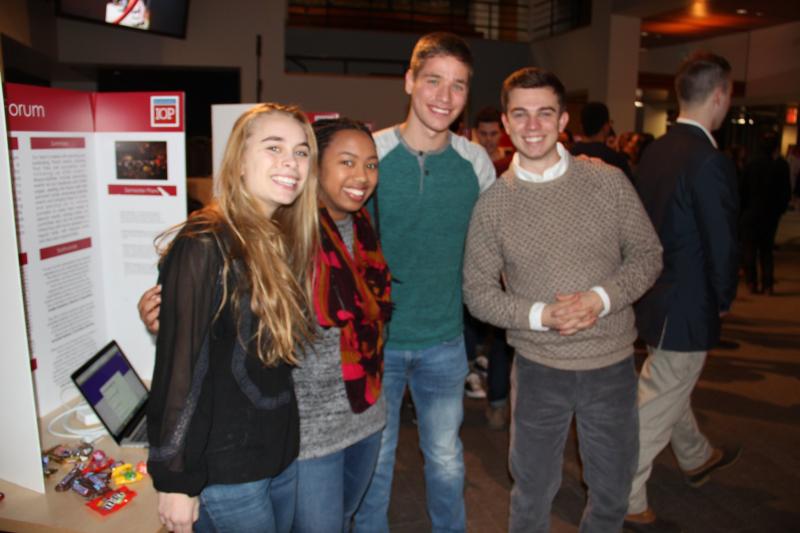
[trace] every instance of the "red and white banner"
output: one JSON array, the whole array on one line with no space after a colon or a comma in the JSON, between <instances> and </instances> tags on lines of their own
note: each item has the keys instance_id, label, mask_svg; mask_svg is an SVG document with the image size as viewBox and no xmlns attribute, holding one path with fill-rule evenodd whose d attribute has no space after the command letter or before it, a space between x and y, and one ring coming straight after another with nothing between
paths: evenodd
<instances>
[{"instance_id":1,"label":"red and white banner","mask_svg":"<svg viewBox=\"0 0 800 533\"><path fill-rule=\"evenodd\" d=\"M118 340L141 375L148 377L152 374L153 343L138 319L136 304L141 293L157 280L157 258L153 243L156 236L186 217L185 182L184 97L182 93L92 93L10 84L5 84L6 108L20 250L19 259L23 272L32 356L36 361L35 378L40 414L48 413L75 395L68 376L111 338Z\"/></svg>"},{"instance_id":2,"label":"red and white banner","mask_svg":"<svg viewBox=\"0 0 800 533\"><path fill-rule=\"evenodd\" d=\"M17 131L84 132L93 132L94 128L91 107L91 93L48 88L7 83L5 85L7 126L9 134Z\"/></svg>"}]
</instances>

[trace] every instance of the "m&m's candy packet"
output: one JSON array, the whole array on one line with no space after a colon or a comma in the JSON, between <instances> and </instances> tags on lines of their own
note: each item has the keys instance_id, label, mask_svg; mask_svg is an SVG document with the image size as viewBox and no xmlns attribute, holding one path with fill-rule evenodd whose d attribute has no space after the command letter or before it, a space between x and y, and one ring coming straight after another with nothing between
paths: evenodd
<instances>
[{"instance_id":1,"label":"m&m's candy packet","mask_svg":"<svg viewBox=\"0 0 800 533\"><path fill-rule=\"evenodd\" d=\"M125 486L119 488L96 498L86 503L89 508L105 516L117 511L129 503L135 497L137 493Z\"/></svg>"}]
</instances>

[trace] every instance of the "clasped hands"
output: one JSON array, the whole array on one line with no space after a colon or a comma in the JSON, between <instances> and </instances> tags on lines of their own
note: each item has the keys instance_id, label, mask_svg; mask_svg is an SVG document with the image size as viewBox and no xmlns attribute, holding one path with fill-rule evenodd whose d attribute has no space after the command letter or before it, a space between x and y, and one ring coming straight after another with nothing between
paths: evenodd
<instances>
[{"instance_id":1,"label":"clasped hands","mask_svg":"<svg viewBox=\"0 0 800 533\"><path fill-rule=\"evenodd\" d=\"M599 294L592 290L580 292L565 294L556 294L556 301L545 305L541 316L542 325L557 331L563 336L573 335L579 331L593 327L604 308L603 302Z\"/></svg>"}]
</instances>

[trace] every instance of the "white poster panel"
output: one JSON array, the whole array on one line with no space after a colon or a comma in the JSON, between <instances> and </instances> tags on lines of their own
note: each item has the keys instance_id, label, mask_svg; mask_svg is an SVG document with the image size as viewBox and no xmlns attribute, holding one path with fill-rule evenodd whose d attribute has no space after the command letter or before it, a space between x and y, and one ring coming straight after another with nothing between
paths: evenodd
<instances>
[{"instance_id":1,"label":"white poster panel","mask_svg":"<svg viewBox=\"0 0 800 533\"><path fill-rule=\"evenodd\" d=\"M102 278L96 196L94 192L94 138L90 95L86 93L12 84L6 84L7 109L24 287L31 348L39 412L45 415L76 395L70 379L70 373L106 342Z\"/></svg>"},{"instance_id":2,"label":"white poster panel","mask_svg":"<svg viewBox=\"0 0 800 533\"><path fill-rule=\"evenodd\" d=\"M154 361L154 339L146 331L139 318L136 305L141 294L156 283L158 256L153 242L161 233L186 219L186 181L183 95L179 93L97 93L95 97L96 189L99 202L105 293L105 305L109 338L116 339L140 375L147 379L151 377Z\"/></svg>"},{"instance_id":3,"label":"white poster panel","mask_svg":"<svg viewBox=\"0 0 800 533\"><path fill-rule=\"evenodd\" d=\"M235 122L240 115L256 105L253 103L247 103L243 104L218 104L212 105L212 156L213 178L215 182L219 172L226 143Z\"/></svg>"},{"instance_id":4,"label":"white poster panel","mask_svg":"<svg viewBox=\"0 0 800 533\"><path fill-rule=\"evenodd\" d=\"M36 410L22 293L20 257L15 227L13 193L7 142L0 149L0 248L4 251L0 256L0 291L3 295L3 318L0 322L0 334L3 340L3 351L0 360L0 414L0 424L4 435L0 442L0 478L41 493L45 491L41 464L39 435L36 420ZM6 140L6 123L4 114L0 112L0 139ZM0 92L0 108L5 108L2 90Z\"/></svg>"}]
</instances>

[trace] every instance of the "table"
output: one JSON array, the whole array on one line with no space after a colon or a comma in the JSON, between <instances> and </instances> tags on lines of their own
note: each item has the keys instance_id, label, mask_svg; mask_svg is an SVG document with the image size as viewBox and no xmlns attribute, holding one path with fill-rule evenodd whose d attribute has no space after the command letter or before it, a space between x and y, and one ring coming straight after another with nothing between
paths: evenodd
<instances>
[{"instance_id":1,"label":"table","mask_svg":"<svg viewBox=\"0 0 800 533\"><path fill-rule=\"evenodd\" d=\"M87 500L73 491L55 492L55 486L72 468L72 464L59 465L59 471L45 479L45 495L0 479L0 491L6 495L0 503L0 531L11 531L17 533L37 532L56 533L83 533L106 532L120 533L165 532L158 519L156 494L149 477L128 486L138 494L125 507L107 516L102 516L84 505ZM146 459L147 454L144 448L121 448L107 435L95 442L95 449L101 449L115 459L134 464ZM51 420L76 404L79 400L74 400L39 421L40 437L44 450L60 443L71 447L80 441L51 436L46 428ZM71 419L70 425L78 426L79 422ZM4 461L14 459L3 457Z\"/></svg>"}]
</instances>

